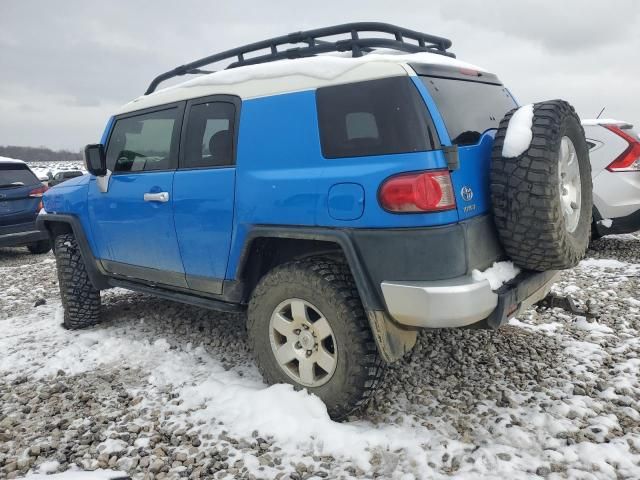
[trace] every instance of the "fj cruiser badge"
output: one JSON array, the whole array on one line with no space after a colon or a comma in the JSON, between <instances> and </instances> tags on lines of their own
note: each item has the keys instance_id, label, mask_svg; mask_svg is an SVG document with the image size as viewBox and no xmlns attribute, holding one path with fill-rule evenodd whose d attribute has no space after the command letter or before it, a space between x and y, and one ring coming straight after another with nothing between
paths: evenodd
<instances>
[{"instance_id":1,"label":"fj cruiser badge","mask_svg":"<svg viewBox=\"0 0 640 480\"><path fill-rule=\"evenodd\" d=\"M461 195L463 199L464 200L468 202L472 200L473 196L473 192L471 188L467 186L463 186L461 190Z\"/></svg>"}]
</instances>

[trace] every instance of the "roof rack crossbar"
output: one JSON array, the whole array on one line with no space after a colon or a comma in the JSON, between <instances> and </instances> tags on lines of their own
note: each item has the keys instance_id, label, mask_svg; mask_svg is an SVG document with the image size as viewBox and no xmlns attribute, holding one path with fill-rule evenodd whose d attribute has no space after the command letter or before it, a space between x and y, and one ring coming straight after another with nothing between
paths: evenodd
<instances>
[{"instance_id":1,"label":"roof rack crossbar","mask_svg":"<svg viewBox=\"0 0 640 480\"><path fill-rule=\"evenodd\" d=\"M159 84L172 78L188 74L212 73L199 68L225 60L236 59L225 68L233 68L279 60L309 57L319 54L333 52L351 52L353 57L360 57L376 48L385 48L408 53L427 52L453 57L456 55L446 50L453 44L449 39L415 31L389 24L376 22L357 22L310 30L296 32L246 45L211 55L184 65L181 65L154 78L145 93L147 95L154 92ZM393 38L368 37L364 38L359 34L364 33L380 33L391 34ZM350 38L330 41L321 37L350 34ZM270 52L262 55L246 58L245 55L265 50ZM306 46L284 48L292 44L306 44Z\"/></svg>"}]
</instances>

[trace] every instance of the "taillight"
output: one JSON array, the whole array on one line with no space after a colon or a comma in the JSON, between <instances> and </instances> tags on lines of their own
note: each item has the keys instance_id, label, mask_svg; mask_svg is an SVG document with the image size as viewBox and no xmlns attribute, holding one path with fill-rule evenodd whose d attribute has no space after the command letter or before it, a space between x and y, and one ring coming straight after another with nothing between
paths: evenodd
<instances>
[{"instance_id":1,"label":"taillight","mask_svg":"<svg viewBox=\"0 0 640 480\"><path fill-rule=\"evenodd\" d=\"M640 171L640 141L624 131L618 125L605 125L603 126L629 143L628 148L610 164L605 168L612 172L619 172Z\"/></svg>"},{"instance_id":2,"label":"taillight","mask_svg":"<svg viewBox=\"0 0 640 480\"><path fill-rule=\"evenodd\" d=\"M48 190L48 186L43 185L29 192L30 197L38 198L43 196L43 194Z\"/></svg>"},{"instance_id":3,"label":"taillight","mask_svg":"<svg viewBox=\"0 0 640 480\"><path fill-rule=\"evenodd\" d=\"M443 171L435 171L401 174L387 179L382 185L379 192L379 202L385 210L396 213L431 212L447 210L455 208L455 197L448 169Z\"/></svg>"}]
</instances>

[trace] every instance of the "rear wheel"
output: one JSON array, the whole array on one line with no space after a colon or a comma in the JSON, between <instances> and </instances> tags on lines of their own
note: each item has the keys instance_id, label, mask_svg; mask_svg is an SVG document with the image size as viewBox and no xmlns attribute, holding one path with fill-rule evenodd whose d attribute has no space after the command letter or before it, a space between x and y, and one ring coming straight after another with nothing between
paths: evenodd
<instances>
[{"instance_id":1,"label":"rear wheel","mask_svg":"<svg viewBox=\"0 0 640 480\"><path fill-rule=\"evenodd\" d=\"M63 324L65 328L72 329L84 328L98 323L99 319L101 301L100 296L100 291L95 288L90 280L79 248L73 234L65 234L55 237L55 253L59 285L64 312Z\"/></svg>"},{"instance_id":2,"label":"rear wheel","mask_svg":"<svg viewBox=\"0 0 640 480\"><path fill-rule=\"evenodd\" d=\"M30 253L35 254L43 254L49 252L51 249L51 244L50 240L46 239L47 240L42 240L29 245L27 247Z\"/></svg>"},{"instance_id":3,"label":"rear wheel","mask_svg":"<svg viewBox=\"0 0 640 480\"><path fill-rule=\"evenodd\" d=\"M315 258L281 265L266 274L255 289L248 310L248 333L258 367L268 383L288 383L299 389L306 388L324 401L332 418L342 419L365 404L379 383L383 370L383 364L380 358L360 300L348 267L345 263L324 258Z\"/></svg>"},{"instance_id":4,"label":"rear wheel","mask_svg":"<svg viewBox=\"0 0 640 480\"><path fill-rule=\"evenodd\" d=\"M518 157L510 158L502 156L505 137L511 119L515 111L509 112L501 122L494 144L491 169L491 192L495 222L502 243L507 254L521 267L540 271L571 268L576 265L584 255L588 246L591 230L592 194L591 170L587 146L580 120L572 106L564 101L557 100L535 104L531 130L533 135L529 147Z\"/></svg>"}]
</instances>

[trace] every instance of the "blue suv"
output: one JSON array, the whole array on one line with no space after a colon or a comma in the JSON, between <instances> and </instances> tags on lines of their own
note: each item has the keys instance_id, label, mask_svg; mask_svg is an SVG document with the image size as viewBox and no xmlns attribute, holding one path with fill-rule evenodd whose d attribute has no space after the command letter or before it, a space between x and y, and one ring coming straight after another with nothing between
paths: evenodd
<instances>
[{"instance_id":1,"label":"blue suv","mask_svg":"<svg viewBox=\"0 0 640 480\"><path fill-rule=\"evenodd\" d=\"M31 253L38 254L46 253L51 250L51 245L47 231L36 229L36 218L42 207L42 197L47 188L36 176L23 161L0 157L0 247L26 246Z\"/></svg>"},{"instance_id":2,"label":"blue suv","mask_svg":"<svg viewBox=\"0 0 640 480\"><path fill-rule=\"evenodd\" d=\"M100 144L88 145L84 154L90 175L72 179L47 191L41 225L53 238L66 328L82 328L99 321L100 290L121 287L211 309L247 313L247 333L259 368L268 383L286 382L319 395L334 418L344 418L368 401L386 365L411 351L420 329L477 326L495 328L546 295L559 270L575 265L587 249L591 214L591 191L588 152L579 119L568 103L558 100L521 107L493 73L455 59L447 39L382 23L355 23L290 34L230 50L176 68L157 77L144 95L127 104L109 120ZM511 260L514 275L496 283L492 264ZM160 82L189 73L199 77L155 92ZM202 69L208 64L232 61L217 73Z\"/></svg>"}]
</instances>

